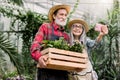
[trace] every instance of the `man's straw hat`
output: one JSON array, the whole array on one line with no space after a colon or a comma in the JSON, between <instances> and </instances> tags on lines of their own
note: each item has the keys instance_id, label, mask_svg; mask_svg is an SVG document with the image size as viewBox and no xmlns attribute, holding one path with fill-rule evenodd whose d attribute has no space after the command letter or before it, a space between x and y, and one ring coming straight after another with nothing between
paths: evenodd
<instances>
[{"instance_id":1,"label":"man's straw hat","mask_svg":"<svg viewBox=\"0 0 120 80\"><path fill-rule=\"evenodd\" d=\"M75 20L71 20L68 24L68 28L71 28L74 23L78 23L82 24L85 28L85 31L88 32L89 31L89 27L87 23L83 20L79 19L73 19Z\"/></svg>"},{"instance_id":2,"label":"man's straw hat","mask_svg":"<svg viewBox=\"0 0 120 80\"><path fill-rule=\"evenodd\" d=\"M61 5L56 5L54 6L49 10L48 17L51 22L53 21L53 15L56 10L61 9L61 8L66 9L66 10L69 14L70 10L70 6L68 5L63 5L65 4Z\"/></svg>"}]
</instances>

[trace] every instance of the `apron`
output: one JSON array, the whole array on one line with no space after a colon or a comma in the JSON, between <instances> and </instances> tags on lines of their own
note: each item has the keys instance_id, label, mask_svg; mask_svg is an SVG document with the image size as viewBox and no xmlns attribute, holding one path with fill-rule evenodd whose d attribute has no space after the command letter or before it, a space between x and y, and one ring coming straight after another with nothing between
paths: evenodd
<instances>
[{"instance_id":1,"label":"apron","mask_svg":"<svg viewBox=\"0 0 120 80\"><path fill-rule=\"evenodd\" d=\"M37 75L37 80L68 80L68 72L66 71L58 70L50 69L42 68L38 68ZM52 41L56 40L59 40L60 36L58 36L54 35L54 29L52 25L52 34L50 38L48 39L50 40L54 40ZM48 34L48 36L49 36L49 35Z\"/></svg>"},{"instance_id":2,"label":"apron","mask_svg":"<svg viewBox=\"0 0 120 80\"><path fill-rule=\"evenodd\" d=\"M91 63L89 59L87 65L87 68L82 70L83 71L77 72L75 72L69 76L72 78L69 80L98 80L98 77L96 72L94 71Z\"/></svg>"}]
</instances>

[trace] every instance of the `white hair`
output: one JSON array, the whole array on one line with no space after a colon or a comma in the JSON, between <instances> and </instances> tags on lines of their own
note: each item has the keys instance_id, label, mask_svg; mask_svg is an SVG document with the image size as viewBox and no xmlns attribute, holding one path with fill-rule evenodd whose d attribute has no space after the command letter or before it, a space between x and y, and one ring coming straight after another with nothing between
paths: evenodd
<instances>
[{"instance_id":1,"label":"white hair","mask_svg":"<svg viewBox=\"0 0 120 80\"><path fill-rule=\"evenodd\" d=\"M83 31L79 38L80 43L83 44L86 48L86 34L84 26L83 27ZM70 38L71 36L70 44L73 45L74 45L75 41L74 43L74 36L71 30L73 29L71 27L70 32Z\"/></svg>"}]
</instances>

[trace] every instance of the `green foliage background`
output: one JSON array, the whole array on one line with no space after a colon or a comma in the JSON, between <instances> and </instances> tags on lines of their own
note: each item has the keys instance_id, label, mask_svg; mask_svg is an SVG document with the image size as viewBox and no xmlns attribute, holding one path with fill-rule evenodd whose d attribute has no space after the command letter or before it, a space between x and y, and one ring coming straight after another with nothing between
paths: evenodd
<instances>
[{"instance_id":1,"label":"green foliage background","mask_svg":"<svg viewBox=\"0 0 120 80\"><path fill-rule=\"evenodd\" d=\"M36 67L36 63L31 59L30 52L30 46L39 27L43 22L48 22L48 20L47 15L35 13L35 12L23 10L17 9L10 7L0 7L0 13L4 16L10 18L12 18L11 27L11 31L15 32L17 35L18 33L22 34L23 44L22 48L22 52L20 56L19 57L18 52L16 52L14 47L11 48L11 43L7 42L1 34L0 35L0 43L1 45L5 45L6 49L4 50L0 45L0 49L8 53L11 58L11 60L17 69L18 74L29 75L29 80L33 80L34 75L36 71L35 69ZM108 19L102 21L107 23L109 30L109 34L105 37L103 39L102 45L101 45L96 49L91 52L92 63L94 67L94 68L97 72L99 77L99 80L119 80L120 78L120 57L120 51L119 49L120 45L117 43L120 43L119 41L120 27L120 13L119 2L118 0L114 0L115 2L112 10L110 11L108 11ZM98 33L93 30L95 29L91 28L87 35L93 39L95 39ZM76 1L75 8L71 14L73 14L74 13L77 7L79 0ZM19 31L15 31L15 29L16 23L20 23L17 26L19 27ZM1 57L3 56L1 56L0 56L0 61L4 61ZM17 13L16 15L14 12L14 11ZM67 30L67 25L66 27L66 32ZM1 52L0 55L1 55L3 54ZM70 15L69 18L71 17ZM5 50L8 49L7 51ZM69 22L69 19L68 20ZM3 43L5 44L2 44ZM11 51L8 51L9 50Z\"/></svg>"}]
</instances>

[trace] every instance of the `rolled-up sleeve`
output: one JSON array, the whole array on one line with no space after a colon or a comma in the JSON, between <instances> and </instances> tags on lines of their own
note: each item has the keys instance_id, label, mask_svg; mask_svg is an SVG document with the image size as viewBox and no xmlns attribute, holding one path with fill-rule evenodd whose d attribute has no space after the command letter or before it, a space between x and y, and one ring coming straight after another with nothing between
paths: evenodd
<instances>
[{"instance_id":1,"label":"rolled-up sleeve","mask_svg":"<svg viewBox=\"0 0 120 80\"><path fill-rule=\"evenodd\" d=\"M93 47L95 46L95 43L97 43L96 40L92 40L89 38L87 38L87 46L92 48Z\"/></svg>"},{"instance_id":2,"label":"rolled-up sleeve","mask_svg":"<svg viewBox=\"0 0 120 80\"><path fill-rule=\"evenodd\" d=\"M87 38L86 42L87 41L86 43L88 51L89 54L92 49L96 48L99 43L95 40L97 39L93 40L89 39L91 38Z\"/></svg>"}]
</instances>

